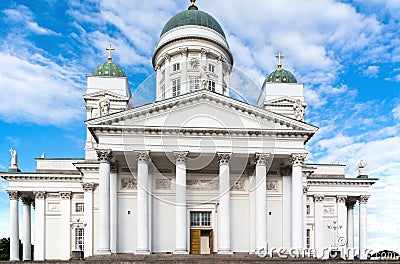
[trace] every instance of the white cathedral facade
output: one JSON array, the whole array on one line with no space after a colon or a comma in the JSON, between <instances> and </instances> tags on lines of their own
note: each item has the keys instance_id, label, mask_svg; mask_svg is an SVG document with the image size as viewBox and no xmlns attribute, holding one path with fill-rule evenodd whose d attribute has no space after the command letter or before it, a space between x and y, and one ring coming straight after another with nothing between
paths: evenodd
<instances>
[{"instance_id":1,"label":"white cathedral facade","mask_svg":"<svg viewBox=\"0 0 400 264\"><path fill-rule=\"evenodd\" d=\"M367 203L369 196L369 187L377 181L364 175L364 165L361 161L359 174L352 177L345 176L345 165L319 164L306 164L306 145L318 128L304 121L304 103L303 87L289 71L283 69L279 58L278 68L266 78L256 107L230 97L230 76L234 60L223 30L213 17L197 8L193 2L188 10L179 13L168 21L163 29L152 59L153 66L156 72L156 99L154 103L134 107L128 80L124 72L112 60L111 51L107 62L99 65L87 79L87 89L85 93L87 137L85 145L85 157L80 159L37 158L36 172L20 172L14 151L11 170L0 174L7 181L10 200L10 260L19 260L18 238L23 240L23 260L31 260L31 242L34 246L34 260L69 260L72 251L84 251L84 257L113 254L146 254L161 253L184 254L213 254L260 253L280 248L286 253L314 249L316 258L326 257L326 250L336 249L342 252L342 257L351 259L357 255L362 259L366 259L367 239ZM359 221L359 241L354 241L354 221ZM359 206L359 219L354 219L354 206ZM20 227L19 222L20 199L23 207Z\"/></svg>"}]
</instances>

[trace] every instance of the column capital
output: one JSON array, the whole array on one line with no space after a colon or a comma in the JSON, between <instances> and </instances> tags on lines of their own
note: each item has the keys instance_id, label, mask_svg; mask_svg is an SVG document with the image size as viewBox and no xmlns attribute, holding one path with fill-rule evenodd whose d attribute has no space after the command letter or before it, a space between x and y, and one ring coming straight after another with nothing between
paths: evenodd
<instances>
[{"instance_id":1,"label":"column capital","mask_svg":"<svg viewBox=\"0 0 400 264\"><path fill-rule=\"evenodd\" d=\"M314 195L314 202L323 202L324 200L324 195Z\"/></svg>"},{"instance_id":2,"label":"column capital","mask_svg":"<svg viewBox=\"0 0 400 264\"><path fill-rule=\"evenodd\" d=\"M63 200L70 200L71 198L71 192L59 192L60 198Z\"/></svg>"},{"instance_id":3,"label":"column capital","mask_svg":"<svg viewBox=\"0 0 400 264\"><path fill-rule=\"evenodd\" d=\"M171 55L167 53L166 52L163 56L164 60L167 62L169 62L171 58Z\"/></svg>"},{"instance_id":4,"label":"column capital","mask_svg":"<svg viewBox=\"0 0 400 264\"><path fill-rule=\"evenodd\" d=\"M303 194L307 194L308 190L309 187L307 186L303 186Z\"/></svg>"},{"instance_id":5,"label":"column capital","mask_svg":"<svg viewBox=\"0 0 400 264\"><path fill-rule=\"evenodd\" d=\"M229 165L230 161L230 160L232 153L229 153L219 152L218 151L217 156L219 163L220 167L222 165Z\"/></svg>"},{"instance_id":6,"label":"column capital","mask_svg":"<svg viewBox=\"0 0 400 264\"><path fill-rule=\"evenodd\" d=\"M356 200L354 199L347 199L346 204L347 207L351 209L353 209L356 203Z\"/></svg>"},{"instance_id":7,"label":"column capital","mask_svg":"<svg viewBox=\"0 0 400 264\"><path fill-rule=\"evenodd\" d=\"M109 162L111 160L112 156L112 150L110 149L98 149L100 150L96 150L97 156L98 156L98 160L101 162Z\"/></svg>"},{"instance_id":8,"label":"column capital","mask_svg":"<svg viewBox=\"0 0 400 264\"><path fill-rule=\"evenodd\" d=\"M142 150L139 150L135 151L135 152L137 156L137 162L139 163L143 163L147 164L150 158L149 151Z\"/></svg>"},{"instance_id":9,"label":"column capital","mask_svg":"<svg viewBox=\"0 0 400 264\"><path fill-rule=\"evenodd\" d=\"M22 199L21 199L23 204L26 205L30 205L32 204L34 200L30 197L22 197Z\"/></svg>"},{"instance_id":10,"label":"column capital","mask_svg":"<svg viewBox=\"0 0 400 264\"><path fill-rule=\"evenodd\" d=\"M284 176L292 176L292 166L284 166L280 168L281 172L281 175Z\"/></svg>"},{"instance_id":11,"label":"column capital","mask_svg":"<svg viewBox=\"0 0 400 264\"><path fill-rule=\"evenodd\" d=\"M345 203L346 201L347 196L337 196L336 199L337 197L337 202L340 203Z\"/></svg>"},{"instance_id":12,"label":"column capital","mask_svg":"<svg viewBox=\"0 0 400 264\"><path fill-rule=\"evenodd\" d=\"M201 48L201 55L202 57L206 57L209 52L210 51L205 50L207 49Z\"/></svg>"},{"instance_id":13,"label":"column capital","mask_svg":"<svg viewBox=\"0 0 400 264\"><path fill-rule=\"evenodd\" d=\"M173 154L175 160L175 164L186 164L187 159L188 151L174 151Z\"/></svg>"},{"instance_id":14,"label":"column capital","mask_svg":"<svg viewBox=\"0 0 400 264\"><path fill-rule=\"evenodd\" d=\"M20 197L20 192L16 191L7 191L7 192L9 196L10 200L18 200Z\"/></svg>"},{"instance_id":15,"label":"column capital","mask_svg":"<svg viewBox=\"0 0 400 264\"><path fill-rule=\"evenodd\" d=\"M184 47L186 48L180 48L179 50L182 57L187 57L188 53L188 47Z\"/></svg>"},{"instance_id":16,"label":"column capital","mask_svg":"<svg viewBox=\"0 0 400 264\"><path fill-rule=\"evenodd\" d=\"M293 167L302 167L304 164L305 159L307 155L307 153L294 153L291 155L290 162L292 163Z\"/></svg>"},{"instance_id":17,"label":"column capital","mask_svg":"<svg viewBox=\"0 0 400 264\"><path fill-rule=\"evenodd\" d=\"M362 204L367 204L368 200L370 196L368 195L361 195L359 198L359 203Z\"/></svg>"},{"instance_id":18,"label":"column capital","mask_svg":"<svg viewBox=\"0 0 400 264\"><path fill-rule=\"evenodd\" d=\"M256 153L255 156L256 166L266 166L268 159L269 158L271 154L269 153Z\"/></svg>"},{"instance_id":19,"label":"column capital","mask_svg":"<svg viewBox=\"0 0 400 264\"><path fill-rule=\"evenodd\" d=\"M83 190L86 192L89 192L93 191L94 187L94 183L90 183L86 182L87 183L82 183Z\"/></svg>"},{"instance_id":20,"label":"column capital","mask_svg":"<svg viewBox=\"0 0 400 264\"><path fill-rule=\"evenodd\" d=\"M119 168L119 164L117 161L110 164L110 172L114 174L118 173Z\"/></svg>"},{"instance_id":21,"label":"column capital","mask_svg":"<svg viewBox=\"0 0 400 264\"><path fill-rule=\"evenodd\" d=\"M46 192L42 191L34 191L33 194L35 195L35 199L44 199L45 197Z\"/></svg>"}]
</instances>

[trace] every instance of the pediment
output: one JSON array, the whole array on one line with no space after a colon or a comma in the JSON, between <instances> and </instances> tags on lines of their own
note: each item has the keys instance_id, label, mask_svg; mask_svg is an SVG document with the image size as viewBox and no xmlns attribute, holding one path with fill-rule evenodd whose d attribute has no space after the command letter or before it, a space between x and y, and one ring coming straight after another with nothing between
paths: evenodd
<instances>
[{"instance_id":1,"label":"pediment","mask_svg":"<svg viewBox=\"0 0 400 264\"><path fill-rule=\"evenodd\" d=\"M296 103L296 99L289 97L285 96L283 97L277 98L270 100L266 101L265 104L268 105L292 105ZM307 104L303 102L302 101L302 105L305 107Z\"/></svg>"},{"instance_id":2,"label":"pediment","mask_svg":"<svg viewBox=\"0 0 400 264\"><path fill-rule=\"evenodd\" d=\"M107 96L108 97L110 101L127 101L130 99L126 96L123 96L119 94L109 91L100 91L96 92L84 95L84 97L83 97L85 101L97 101L101 98L105 96Z\"/></svg>"},{"instance_id":3,"label":"pediment","mask_svg":"<svg viewBox=\"0 0 400 264\"><path fill-rule=\"evenodd\" d=\"M110 128L115 129L120 128L156 128L160 130L172 129L189 130L215 130L250 131L299 131L313 133L318 129L316 127L303 122L262 109L231 98L220 95L209 91L204 90L196 92L138 107L122 112L90 120L86 122L88 126L89 130L93 131L97 128Z\"/></svg>"}]
</instances>

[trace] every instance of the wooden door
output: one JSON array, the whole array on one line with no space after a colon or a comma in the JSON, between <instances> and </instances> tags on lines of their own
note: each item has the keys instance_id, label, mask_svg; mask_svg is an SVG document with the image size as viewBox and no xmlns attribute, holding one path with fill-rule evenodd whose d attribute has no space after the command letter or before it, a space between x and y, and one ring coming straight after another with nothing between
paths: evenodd
<instances>
[{"instance_id":1,"label":"wooden door","mask_svg":"<svg viewBox=\"0 0 400 264\"><path fill-rule=\"evenodd\" d=\"M213 235L213 230L210 230L210 239L209 237L210 241L210 254L213 254L213 248L214 244Z\"/></svg>"},{"instance_id":2,"label":"wooden door","mask_svg":"<svg viewBox=\"0 0 400 264\"><path fill-rule=\"evenodd\" d=\"M190 253L193 254L200 254L201 252L201 230L191 230L190 243Z\"/></svg>"}]
</instances>

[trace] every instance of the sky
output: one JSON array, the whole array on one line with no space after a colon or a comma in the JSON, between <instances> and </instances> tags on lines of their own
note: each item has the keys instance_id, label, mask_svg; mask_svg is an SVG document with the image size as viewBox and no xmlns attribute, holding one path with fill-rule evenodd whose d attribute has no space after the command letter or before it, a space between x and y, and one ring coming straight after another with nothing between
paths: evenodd
<instances>
[{"instance_id":1,"label":"sky","mask_svg":"<svg viewBox=\"0 0 400 264\"><path fill-rule=\"evenodd\" d=\"M250 103L255 103L265 77L276 68L275 54L280 51L284 54L283 67L291 71L305 86L305 98L307 105L305 121L320 128L307 147L308 154L307 163L347 163L346 173L348 177L356 177L358 160L363 159L368 163L366 170L369 176L380 180L371 189L371 197L368 203L368 247L374 249L389 249L400 251L400 114L400 0L279 0L223 0L215 1L197 0L197 6L215 17L223 28L235 60L235 71L244 72L257 86L233 87ZM135 99L142 103L153 100L154 91L134 93L138 86L152 74L151 57L163 25L175 14L189 7L189 1L156 0L152 1L106 0L68 0L16 1L2 0L0 4L0 56L2 64L0 70L0 171L6 171L10 165L10 147L17 149L19 156L19 166L22 171L35 171L35 158L45 153L46 157L83 157L85 111L82 96L85 92L86 74L91 74L96 66L107 60L106 48L110 42L116 49L113 55L114 60L127 74ZM8 237L8 197L5 191L7 183L0 179L0 237Z\"/></svg>"}]
</instances>

